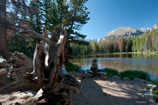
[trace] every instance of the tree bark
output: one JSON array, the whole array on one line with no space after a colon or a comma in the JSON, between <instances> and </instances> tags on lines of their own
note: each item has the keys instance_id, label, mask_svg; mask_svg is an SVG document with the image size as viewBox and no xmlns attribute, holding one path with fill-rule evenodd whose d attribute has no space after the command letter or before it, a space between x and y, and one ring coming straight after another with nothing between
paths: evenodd
<instances>
[{"instance_id":1,"label":"tree bark","mask_svg":"<svg viewBox=\"0 0 158 105\"><path fill-rule=\"evenodd\" d=\"M7 40L6 31L6 27L0 25L0 52L4 58L9 59L10 55L9 57L9 52L7 46ZM6 0L0 0L0 8L1 6L0 11L0 23L5 23L5 20L4 20L6 17Z\"/></svg>"}]
</instances>

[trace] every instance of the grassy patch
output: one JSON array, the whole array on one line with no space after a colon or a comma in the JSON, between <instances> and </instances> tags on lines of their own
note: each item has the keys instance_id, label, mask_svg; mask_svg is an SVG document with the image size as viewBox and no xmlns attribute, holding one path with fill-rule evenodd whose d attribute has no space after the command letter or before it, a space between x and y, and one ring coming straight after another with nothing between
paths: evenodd
<instances>
[{"instance_id":1,"label":"grassy patch","mask_svg":"<svg viewBox=\"0 0 158 105\"><path fill-rule=\"evenodd\" d=\"M121 72L120 75L121 78L126 77L130 78L132 81L135 77L136 78L147 80L150 80L150 78L148 74L142 71L138 71L128 70L127 71Z\"/></svg>"},{"instance_id":2,"label":"grassy patch","mask_svg":"<svg viewBox=\"0 0 158 105\"><path fill-rule=\"evenodd\" d=\"M81 69L81 67L72 63L68 62L69 63L65 64L66 70L70 72L70 71L74 71L79 72Z\"/></svg>"},{"instance_id":3,"label":"grassy patch","mask_svg":"<svg viewBox=\"0 0 158 105\"><path fill-rule=\"evenodd\" d=\"M141 54L141 52L120 52L122 53L118 52L113 52L115 53L100 53L88 54L86 55L103 55L116 54Z\"/></svg>"},{"instance_id":4,"label":"grassy patch","mask_svg":"<svg viewBox=\"0 0 158 105\"><path fill-rule=\"evenodd\" d=\"M156 55L156 52L143 52L143 54L147 54Z\"/></svg>"},{"instance_id":5,"label":"grassy patch","mask_svg":"<svg viewBox=\"0 0 158 105\"><path fill-rule=\"evenodd\" d=\"M101 63L118 63L116 61L112 60L104 60L106 61L101 61Z\"/></svg>"},{"instance_id":6,"label":"grassy patch","mask_svg":"<svg viewBox=\"0 0 158 105\"><path fill-rule=\"evenodd\" d=\"M156 100L156 104L158 101L158 89L153 89L153 91L152 92Z\"/></svg>"}]
</instances>

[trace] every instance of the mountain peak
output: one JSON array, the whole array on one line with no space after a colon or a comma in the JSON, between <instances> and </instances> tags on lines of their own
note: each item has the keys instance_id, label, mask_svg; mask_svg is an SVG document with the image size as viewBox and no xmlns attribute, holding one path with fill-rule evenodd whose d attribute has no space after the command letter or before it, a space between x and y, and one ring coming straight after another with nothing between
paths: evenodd
<instances>
[{"instance_id":1,"label":"mountain peak","mask_svg":"<svg viewBox=\"0 0 158 105\"><path fill-rule=\"evenodd\" d=\"M103 37L107 38L106 37L114 36L118 36L123 35L123 36L134 35L138 35L144 33L142 31L137 29L133 27L120 27L118 28L117 28L114 30L108 33Z\"/></svg>"}]
</instances>

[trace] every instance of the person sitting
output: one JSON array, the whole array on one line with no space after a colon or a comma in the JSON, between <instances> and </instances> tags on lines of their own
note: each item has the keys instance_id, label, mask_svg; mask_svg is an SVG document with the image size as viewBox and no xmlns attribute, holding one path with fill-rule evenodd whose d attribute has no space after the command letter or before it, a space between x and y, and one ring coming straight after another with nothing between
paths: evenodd
<instances>
[{"instance_id":1,"label":"person sitting","mask_svg":"<svg viewBox=\"0 0 158 105\"><path fill-rule=\"evenodd\" d=\"M91 64L90 70L93 72L97 72L98 70L97 60L95 59L92 60L92 66Z\"/></svg>"}]
</instances>

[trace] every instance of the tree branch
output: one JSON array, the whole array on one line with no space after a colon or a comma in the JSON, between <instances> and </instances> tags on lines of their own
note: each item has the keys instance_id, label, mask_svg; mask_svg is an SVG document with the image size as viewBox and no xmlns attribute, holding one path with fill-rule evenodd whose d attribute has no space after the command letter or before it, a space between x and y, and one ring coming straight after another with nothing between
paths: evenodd
<instances>
[{"instance_id":1,"label":"tree branch","mask_svg":"<svg viewBox=\"0 0 158 105\"><path fill-rule=\"evenodd\" d=\"M23 31L19 33L22 34L28 34L33 35L41 39L47 43L49 45L53 44L52 43L50 40L42 35L41 35L38 33L31 31Z\"/></svg>"}]
</instances>

